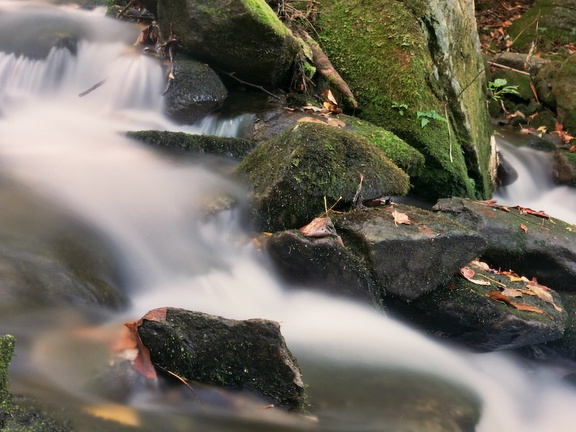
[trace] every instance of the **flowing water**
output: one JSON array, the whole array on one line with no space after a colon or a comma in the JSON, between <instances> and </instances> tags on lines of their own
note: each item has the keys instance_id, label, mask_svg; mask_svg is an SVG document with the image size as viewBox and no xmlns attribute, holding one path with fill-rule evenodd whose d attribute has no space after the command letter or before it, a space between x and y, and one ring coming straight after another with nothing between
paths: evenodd
<instances>
[{"instance_id":1,"label":"flowing water","mask_svg":"<svg viewBox=\"0 0 576 432\"><path fill-rule=\"evenodd\" d=\"M155 59L140 55L132 46L139 29L104 18L99 10L91 12L5 1L0 3L0 64L0 174L34 191L99 230L118 252L118 262L126 276L125 288L131 304L123 311L105 314L58 308L31 309L0 318L1 333L15 333L20 343L10 372L14 390L38 395L55 403L77 403L80 407L103 406L109 402L90 388L90 377L107 363L108 348L126 321L133 321L156 307L173 306L240 319L259 317L279 321L288 346L299 359L305 379L310 385L313 421L252 405L225 404L194 409L196 401L159 393L156 389L137 389L113 408L140 430L274 430L363 431L382 430L394 423L384 405L398 393L405 399L413 397L399 388L387 388L385 400L376 376L407 376L400 386L410 386L408 377L424 382L429 376L468 390L481 399L482 413L478 431L569 431L576 422L576 391L564 385L557 368L525 363L501 353L475 354L442 344L368 306L302 289L294 290L282 285L249 240L250 235L235 212L216 218L205 218L203 202L222 192L243 201L246 191L210 165L192 162L178 163L122 135L127 130L164 129L203 133L209 128L219 134L235 135L236 121L226 127L207 119L200 125L176 126L162 116L163 71ZM48 48L30 58L19 55L44 40L65 34L81 40L74 48ZM539 179L528 198L551 196L559 189L543 187ZM552 210L544 200L536 203L551 213L564 211L565 199L553 198L559 206ZM576 211L570 209L562 217L574 220ZM509 189L507 199L515 200L519 192ZM102 85L84 96L78 96L104 80ZM411 417L409 411L397 417ZM533 206L533 201L518 204Z\"/></svg>"}]
</instances>

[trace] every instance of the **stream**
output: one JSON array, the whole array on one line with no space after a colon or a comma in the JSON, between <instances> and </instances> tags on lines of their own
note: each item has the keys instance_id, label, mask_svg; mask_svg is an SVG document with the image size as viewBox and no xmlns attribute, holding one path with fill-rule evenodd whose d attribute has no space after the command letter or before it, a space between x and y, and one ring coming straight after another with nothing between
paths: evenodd
<instances>
[{"instance_id":1,"label":"stream","mask_svg":"<svg viewBox=\"0 0 576 432\"><path fill-rule=\"evenodd\" d=\"M239 121L219 122L212 117L196 125L175 125L162 115L164 74L156 59L139 54L133 46L140 29L103 17L103 10L85 11L22 1L0 1L0 106L0 175L92 226L114 251L129 305L117 311L90 311L71 307L38 308L26 305L0 317L0 332L14 334L18 341L10 378L13 391L30 394L63 406L67 404L92 412L109 407L137 430L201 431L386 431L411 412L392 417L385 404L401 397L408 402L429 378L465 389L480 398L482 409L478 432L571 431L576 423L576 390L563 383L561 366L529 363L504 353L473 353L438 341L366 305L304 289L283 286L250 241L250 232L234 211L208 219L204 213L205 198L224 193L246 202L246 191L213 165L191 160L180 163L125 137L124 131L154 129L234 136ZM239 319L264 318L279 321L288 346L299 360L305 382L309 385L313 420L275 410L263 410L256 403L205 403L200 409L194 398L160 391L156 388L137 388L120 401L106 399L89 385L95 371L105 368L109 358L109 348L126 322L137 320L149 310L168 305ZM544 210L553 216L576 223L575 190L555 187L544 177L545 163L527 166L523 148L517 157L513 137L499 136L499 144L520 175L517 182L497 192L498 201ZM17 55L31 49L47 37L64 33L80 38L73 55L68 48L47 48L34 59ZM104 84L84 97L78 96L104 79ZM403 377L398 382L381 377Z\"/></svg>"}]
</instances>

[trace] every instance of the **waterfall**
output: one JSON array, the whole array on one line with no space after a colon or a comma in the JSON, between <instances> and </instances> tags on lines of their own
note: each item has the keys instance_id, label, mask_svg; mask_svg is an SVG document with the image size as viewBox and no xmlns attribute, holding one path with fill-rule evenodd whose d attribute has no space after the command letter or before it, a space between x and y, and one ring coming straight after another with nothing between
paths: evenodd
<instances>
[{"instance_id":1,"label":"waterfall","mask_svg":"<svg viewBox=\"0 0 576 432\"><path fill-rule=\"evenodd\" d=\"M366 305L301 289L287 289L278 281L259 252L251 245L249 234L232 211L219 218L207 218L204 211L205 200L223 193L242 203L246 195L241 186L198 162L175 165L161 154L123 136L125 131L146 129L181 130L233 135L242 118L227 125L206 118L200 125L176 126L162 116L164 74L158 62L137 52L131 45L139 30L92 13L46 6L29 7L29 2L8 2L0 7L0 41L16 34L24 40L41 23L56 33L59 28L78 40L74 48L54 46L45 49L44 56L25 56L11 45L0 43L0 151L1 173L33 189L95 226L118 247L130 279L130 308L97 324L95 332L107 339L126 321L137 319L151 309L170 305L240 319L260 317L280 321L288 346L302 361L305 376L308 365L337 363L351 369L380 368L384 371L398 369L433 375L469 389L481 397L483 409L479 432L569 430L576 420L572 407L576 402L576 393L563 385L553 369L528 367L501 353L475 354L444 345ZM4 329L30 340L30 349L16 360L16 388L23 392L50 385L49 392L89 401L96 397L85 386L85 370L99 366L95 358L103 357L99 342L89 349L91 339L75 330L95 325L79 314L30 311L22 317L1 321ZM298 430L376 430L381 419L342 419L341 426L293 426ZM140 406L151 419L158 411L146 402ZM32 315L39 324L32 333L26 326ZM211 430L236 430L223 425ZM84 354L94 350L94 359ZM29 37L38 43L38 34Z\"/></svg>"}]
</instances>

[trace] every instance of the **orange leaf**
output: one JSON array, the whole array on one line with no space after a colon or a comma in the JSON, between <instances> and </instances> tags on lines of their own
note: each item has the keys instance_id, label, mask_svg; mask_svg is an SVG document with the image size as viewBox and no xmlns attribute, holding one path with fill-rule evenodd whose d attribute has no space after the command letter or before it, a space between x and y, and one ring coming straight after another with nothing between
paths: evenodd
<instances>
[{"instance_id":1,"label":"orange leaf","mask_svg":"<svg viewBox=\"0 0 576 432\"><path fill-rule=\"evenodd\" d=\"M528 230L528 229L524 224L520 224L520 228L525 232L529 231Z\"/></svg>"},{"instance_id":2,"label":"orange leaf","mask_svg":"<svg viewBox=\"0 0 576 432\"><path fill-rule=\"evenodd\" d=\"M124 325L128 328L137 348L138 352L136 357L133 362L133 366L135 370L144 376L150 379L156 379L157 377L156 371L151 361L149 350L142 342L138 332L138 327L142 324L142 320L131 323L125 323Z\"/></svg>"},{"instance_id":3,"label":"orange leaf","mask_svg":"<svg viewBox=\"0 0 576 432\"><path fill-rule=\"evenodd\" d=\"M534 306L522 303L510 302L509 304L519 310L523 311L527 311L539 313L544 313L544 310Z\"/></svg>"},{"instance_id":4,"label":"orange leaf","mask_svg":"<svg viewBox=\"0 0 576 432\"><path fill-rule=\"evenodd\" d=\"M474 279L475 271L467 267L464 267L460 269L459 273L466 279L470 282L471 282L477 285L482 285L486 286L491 284L486 280Z\"/></svg>"},{"instance_id":5,"label":"orange leaf","mask_svg":"<svg viewBox=\"0 0 576 432\"><path fill-rule=\"evenodd\" d=\"M512 303L511 302L510 298L498 291L493 291L486 294L489 297L495 300L503 302L506 304L510 305Z\"/></svg>"},{"instance_id":6,"label":"orange leaf","mask_svg":"<svg viewBox=\"0 0 576 432\"><path fill-rule=\"evenodd\" d=\"M324 216L326 217L315 218L308 224L300 229L303 235L309 237L325 237L333 235L337 235L333 224L329 216Z\"/></svg>"}]
</instances>

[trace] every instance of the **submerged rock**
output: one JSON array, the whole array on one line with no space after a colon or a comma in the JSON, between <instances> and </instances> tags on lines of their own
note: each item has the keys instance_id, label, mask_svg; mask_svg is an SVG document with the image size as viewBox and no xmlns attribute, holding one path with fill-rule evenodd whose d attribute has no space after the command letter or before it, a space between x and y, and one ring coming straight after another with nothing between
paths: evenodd
<instances>
[{"instance_id":1,"label":"submerged rock","mask_svg":"<svg viewBox=\"0 0 576 432\"><path fill-rule=\"evenodd\" d=\"M164 319L149 320L143 319L138 331L143 344L148 348L153 363L185 379L224 387L237 390L246 390L254 392L266 400L289 410L304 410L306 405L304 386L299 368L296 360L287 347L277 322L260 319L253 319L241 321L175 308L166 308Z\"/></svg>"},{"instance_id":2,"label":"submerged rock","mask_svg":"<svg viewBox=\"0 0 576 432\"><path fill-rule=\"evenodd\" d=\"M433 209L476 231L485 239L487 246L481 258L494 268L511 269L531 279L535 277L541 283L553 288L557 291L576 292L576 227L557 219L530 214L530 209L502 207L490 202L478 202L460 198L440 199Z\"/></svg>"},{"instance_id":3,"label":"submerged rock","mask_svg":"<svg viewBox=\"0 0 576 432\"><path fill-rule=\"evenodd\" d=\"M388 159L382 152L366 139L343 129L318 123L304 122L297 124L275 138L260 145L242 161L237 171L239 175L247 177L252 190L254 203L253 207L260 230L276 231L301 227L325 209L325 201L330 205L338 202L351 204L361 183L362 199L372 199L387 195L405 195L409 190L409 177Z\"/></svg>"},{"instance_id":4,"label":"submerged rock","mask_svg":"<svg viewBox=\"0 0 576 432\"><path fill-rule=\"evenodd\" d=\"M99 307L120 308L127 301L121 289L123 283L122 275L114 262L116 251L88 225L48 203L42 198L24 188L0 179L0 265L0 311L8 313L15 308L41 305Z\"/></svg>"}]
</instances>

